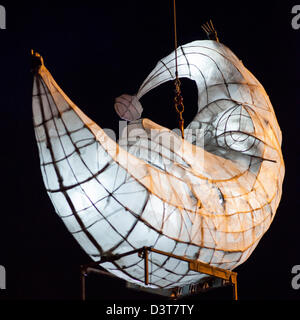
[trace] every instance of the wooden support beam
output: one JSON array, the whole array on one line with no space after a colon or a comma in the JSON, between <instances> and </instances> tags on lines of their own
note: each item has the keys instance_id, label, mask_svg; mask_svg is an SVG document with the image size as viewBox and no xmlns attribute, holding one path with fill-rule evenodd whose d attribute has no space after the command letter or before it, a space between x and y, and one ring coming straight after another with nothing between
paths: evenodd
<instances>
[{"instance_id":1,"label":"wooden support beam","mask_svg":"<svg viewBox=\"0 0 300 320\"><path fill-rule=\"evenodd\" d=\"M236 277L238 273L212 266L208 264L202 263L198 261L191 261L190 263L189 261L189 266L190 270L196 271L202 273L216 277L226 280L230 281L233 283L237 282L236 281Z\"/></svg>"}]
</instances>

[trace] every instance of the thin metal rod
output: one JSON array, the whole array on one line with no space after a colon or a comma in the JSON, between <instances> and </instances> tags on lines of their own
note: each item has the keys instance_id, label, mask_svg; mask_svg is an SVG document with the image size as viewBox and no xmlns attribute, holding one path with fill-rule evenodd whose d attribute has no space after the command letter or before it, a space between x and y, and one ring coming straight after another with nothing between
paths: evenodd
<instances>
[{"instance_id":1,"label":"thin metal rod","mask_svg":"<svg viewBox=\"0 0 300 320\"><path fill-rule=\"evenodd\" d=\"M107 276L114 278L115 278L117 277L113 274L106 271L101 270L96 268L88 267L86 270L87 275L88 273L92 273L99 274Z\"/></svg>"},{"instance_id":2,"label":"thin metal rod","mask_svg":"<svg viewBox=\"0 0 300 320\"><path fill-rule=\"evenodd\" d=\"M145 246L144 251L144 264L145 280L145 285L148 285L149 283L149 276L148 261L148 250Z\"/></svg>"},{"instance_id":3,"label":"thin metal rod","mask_svg":"<svg viewBox=\"0 0 300 320\"><path fill-rule=\"evenodd\" d=\"M175 59L176 69L175 74L177 80L178 77L178 71L177 54L177 28L176 11L176 5L175 0L173 0L173 8L174 24L174 37L175 53Z\"/></svg>"},{"instance_id":4,"label":"thin metal rod","mask_svg":"<svg viewBox=\"0 0 300 320\"><path fill-rule=\"evenodd\" d=\"M86 282L84 269L81 269L81 295L82 301L85 301L86 299Z\"/></svg>"},{"instance_id":5,"label":"thin metal rod","mask_svg":"<svg viewBox=\"0 0 300 320\"><path fill-rule=\"evenodd\" d=\"M184 110L183 99L181 95L180 84L180 82L178 74L178 63L177 50L178 46L177 39L177 28L176 7L176 2L177 1L173 0L173 7L174 27L174 32L175 60L175 91L176 95L174 99L175 101L175 108L179 115L179 128L181 132L183 140L184 138L184 120L182 116L182 114ZM180 105L180 111L178 108Z\"/></svg>"}]
</instances>

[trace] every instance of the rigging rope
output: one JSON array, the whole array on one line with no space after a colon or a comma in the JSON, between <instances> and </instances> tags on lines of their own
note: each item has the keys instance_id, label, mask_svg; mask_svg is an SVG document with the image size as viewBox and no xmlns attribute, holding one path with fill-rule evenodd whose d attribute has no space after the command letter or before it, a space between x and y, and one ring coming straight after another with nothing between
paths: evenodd
<instances>
[{"instance_id":1,"label":"rigging rope","mask_svg":"<svg viewBox=\"0 0 300 320\"><path fill-rule=\"evenodd\" d=\"M174 83L175 87L175 96L174 98L175 108L179 116L179 127L181 131L182 137L184 140L184 122L183 115L184 109L183 98L181 95L181 91L180 87L181 83L178 76L178 69L177 48L177 31L176 10L176 5L175 0L173 0L173 6L174 26L174 34L175 54L175 79Z\"/></svg>"}]
</instances>

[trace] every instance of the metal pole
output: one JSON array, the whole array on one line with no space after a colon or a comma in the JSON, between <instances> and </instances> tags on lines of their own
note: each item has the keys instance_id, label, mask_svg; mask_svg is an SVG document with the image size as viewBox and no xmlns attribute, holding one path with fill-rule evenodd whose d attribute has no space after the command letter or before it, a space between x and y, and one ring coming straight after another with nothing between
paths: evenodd
<instances>
[{"instance_id":1,"label":"metal pole","mask_svg":"<svg viewBox=\"0 0 300 320\"><path fill-rule=\"evenodd\" d=\"M233 291L233 298L236 302L238 299L237 284L237 281L234 282Z\"/></svg>"},{"instance_id":2,"label":"metal pole","mask_svg":"<svg viewBox=\"0 0 300 320\"><path fill-rule=\"evenodd\" d=\"M81 297L82 301L85 301L86 299L86 281L85 276L86 278L86 273L84 269L84 268L81 267Z\"/></svg>"},{"instance_id":3,"label":"metal pole","mask_svg":"<svg viewBox=\"0 0 300 320\"><path fill-rule=\"evenodd\" d=\"M148 285L149 283L149 277L148 262L148 250L145 246L144 251L144 263L145 279L145 284Z\"/></svg>"},{"instance_id":4,"label":"metal pole","mask_svg":"<svg viewBox=\"0 0 300 320\"><path fill-rule=\"evenodd\" d=\"M109 272L94 268L90 267L87 267L86 272L86 274L91 273L99 274L112 277L113 278L117 277L113 274L109 273Z\"/></svg>"}]
</instances>

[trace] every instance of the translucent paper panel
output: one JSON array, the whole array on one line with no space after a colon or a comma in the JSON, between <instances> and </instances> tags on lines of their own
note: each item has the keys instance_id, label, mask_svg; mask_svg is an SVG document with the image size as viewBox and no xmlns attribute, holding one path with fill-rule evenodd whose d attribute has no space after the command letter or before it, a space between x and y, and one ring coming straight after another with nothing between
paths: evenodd
<instances>
[{"instance_id":1,"label":"translucent paper panel","mask_svg":"<svg viewBox=\"0 0 300 320\"><path fill-rule=\"evenodd\" d=\"M177 48L179 76L194 79L198 90L198 113L186 129L186 139L182 140L177 134L147 119L141 119L131 123L119 145L112 140L67 97L54 80L43 64L35 76L32 101L35 133L39 150L42 175L49 196L58 215L86 253L94 260L106 255L115 255L148 246L176 255L227 269L233 269L247 259L271 224L280 200L284 166L280 147L281 133L270 101L262 86L227 47L214 41L196 41ZM189 270L188 263L171 257L155 253L149 253L149 280L152 287L168 288L196 282L206 276ZM138 100L149 91L163 83L175 79L175 52L161 60L145 80L134 98L134 104L139 106L138 112L128 114L126 118L135 119L142 110ZM103 263L103 267L119 277L143 285L144 277L144 260L136 254L111 262ZM122 108L117 106L119 114Z\"/></svg>"}]
</instances>

